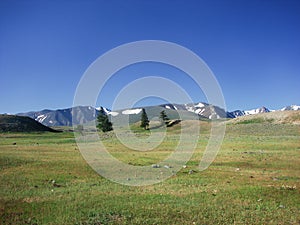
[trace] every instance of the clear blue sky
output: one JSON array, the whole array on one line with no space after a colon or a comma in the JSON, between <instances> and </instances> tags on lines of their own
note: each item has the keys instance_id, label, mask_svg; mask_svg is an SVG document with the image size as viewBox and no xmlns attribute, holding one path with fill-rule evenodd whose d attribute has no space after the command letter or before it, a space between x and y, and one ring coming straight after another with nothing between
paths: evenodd
<instances>
[{"instance_id":1,"label":"clear blue sky","mask_svg":"<svg viewBox=\"0 0 300 225\"><path fill-rule=\"evenodd\" d=\"M279 1L274 0L248 1L239 0L233 1L140 1L121 1L37 0L1 0L0 8L0 113L16 113L48 108L53 109L71 107L76 86L87 67L98 57L107 51L124 43L141 40L163 40L177 43L190 49L200 56L213 71L222 88L228 110L247 109L265 106L274 110L291 104L300 104L300 1L283 0ZM118 92L121 87L133 78L129 76L118 76L99 98L99 104L107 107L111 106L114 94ZM174 80L187 86L191 85L190 94L194 101L203 101L203 95L188 79L182 78L175 71L153 66L153 72L172 73ZM133 73L140 71L132 76L137 78L144 75L151 75L151 68L146 65L144 69L128 70Z\"/></svg>"}]
</instances>

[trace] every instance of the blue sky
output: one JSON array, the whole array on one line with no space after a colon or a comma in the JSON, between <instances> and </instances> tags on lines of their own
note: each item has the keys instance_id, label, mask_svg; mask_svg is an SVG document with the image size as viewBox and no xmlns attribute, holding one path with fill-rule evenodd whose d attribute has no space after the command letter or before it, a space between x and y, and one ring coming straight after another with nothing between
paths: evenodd
<instances>
[{"instance_id":1,"label":"blue sky","mask_svg":"<svg viewBox=\"0 0 300 225\"><path fill-rule=\"evenodd\" d=\"M162 40L176 43L190 49L201 57L213 71L222 88L228 110L241 109L248 109L265 106L274 110L291 104L300 104L300 1L275 1L271 0L253 1L143 1L139 0L119 1L65 1L1 0L0 5L0 113L14 113L46 109L53 109L71 107L75 91L80 78L91 63L107 51L125 43L142 40ZM128 69L125 76L115 75L100 95L98 104L110 107L115 96L122 86L136 78L148 75L161 75L172 79L188 89L190 95L195 102L205 101L201 92L190 79L172 68L156 65L152 67L148 65ZM160 102L148 100L148 104Z\"/></svg>"}]
</instances>

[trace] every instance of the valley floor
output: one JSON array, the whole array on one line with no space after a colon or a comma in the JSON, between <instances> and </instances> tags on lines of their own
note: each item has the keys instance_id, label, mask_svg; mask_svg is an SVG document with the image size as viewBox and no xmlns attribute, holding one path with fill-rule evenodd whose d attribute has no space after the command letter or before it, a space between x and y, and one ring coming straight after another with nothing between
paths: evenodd
<instances>
[{"instance_id":1,"label":"valley floor","mask_svg":"<svg viewBox=\"0 0 300 225\"><path fill-rule=\"evenodd\" d=\"M197 169L209 136L209 126L203 122L201 133L197 148L191 160L177 174L161 183L142 187L134 187L121 185L105 179L92 170L81 155L76 144L73 133L69 132L57 133L0 133L0 224L300 224L300 125L276 124L231 124L227 125L226 135L221 148L217 157L207 170L200 172ZM166 157L171 151L175 144L178 130L175 126L168 130L166 140L154 151L136 153L124 148L112 134L100 134L110 152L116 157L125 162L135 165L150 165ZM139 136L148 135L141 131L136 131Z\"/></svg>"}]
</instances>

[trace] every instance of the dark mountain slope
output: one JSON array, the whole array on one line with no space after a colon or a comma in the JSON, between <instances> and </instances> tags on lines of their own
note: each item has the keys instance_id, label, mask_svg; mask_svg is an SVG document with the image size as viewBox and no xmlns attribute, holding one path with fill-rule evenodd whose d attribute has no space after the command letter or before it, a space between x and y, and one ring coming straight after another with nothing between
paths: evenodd
<instances>
[{"instance_id":1,"label":"dark mountain slope","mask_svg":"<svg viewBox=\"0 0 300 225\"><path fill-rule=\"evenodd\" d=\"M0 113L0 132L39 132L44 131L55 132L59 132L44 125L29 117L12 115L1 115Z\"/></svg>"}]
</instances>

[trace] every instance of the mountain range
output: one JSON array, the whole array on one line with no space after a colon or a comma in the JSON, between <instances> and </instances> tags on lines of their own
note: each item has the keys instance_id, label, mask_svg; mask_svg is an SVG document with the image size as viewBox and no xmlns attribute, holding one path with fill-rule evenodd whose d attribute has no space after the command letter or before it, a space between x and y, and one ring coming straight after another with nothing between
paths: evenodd
<instances>
[{"instance_id":1,"label":"mountain range","mask_svg":"<svg viewBox=\"0 0 300 225\"><path fill-rule=\"evenodd\" d=\"M102 112L110 116L114 120L121 120L128 117L131 122L136 122L140 120L142 108L135 108L112 111L103 107L96 108L89 106L78 106L70 108L54 110L47 110L23 113L19 113L16 115L30 117L47 126L70 126L78 124L88 123L94 121L99 113ZM231 112L227 112L222 108L205 103L199 102L201 103L177 104L165 104L154 106L150 106L144 107L148 115L149 119L158 119L160 111L164 110L170 119L178 119L179 115L185 119L210 119L231 118L235 118L243 116L270 112L273 111L277 111L300 110L300 106L296 105L288 106L278 110L270 110L265 107L249 110L236 110Z\"/></svg>"}]
</instances>

